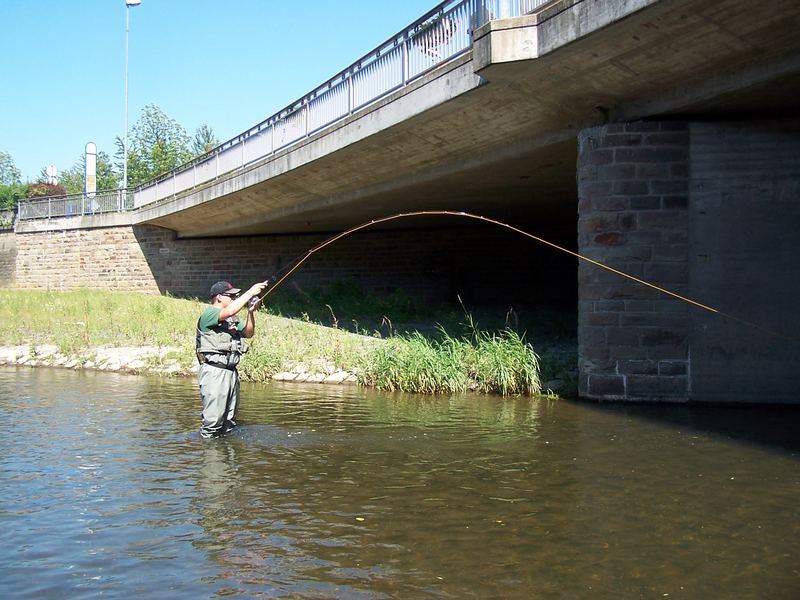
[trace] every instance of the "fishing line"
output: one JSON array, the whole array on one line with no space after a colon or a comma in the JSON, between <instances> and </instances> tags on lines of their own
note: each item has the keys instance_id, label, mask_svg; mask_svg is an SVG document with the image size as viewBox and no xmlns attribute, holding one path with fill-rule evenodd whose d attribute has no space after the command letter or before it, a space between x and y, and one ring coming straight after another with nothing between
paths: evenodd
<instances>
[{"instance_id":1,"label":"fishing line","mask_svg":"<svg viewBox=\"0 0 800 600\"><path fill-rule=\"evenodd\" d=\"M774 336L787 340L796 342L796 339L765 328L757 324L723 312L718 309L649 282L614 268L574 251L554 243L504 222L490 218L461 211L441 210L423 210L418 211L399 213L384 217L373 219L353 227L333 236L310 249L285 268L286 272L279 277L275 274L272 279L276 280L268 286L260 297L262 300L278 287L295 271L315 253L345 237L366 228L398 219L420 216L449 216L473 219L502 227L512 231L598 267L694 306L706 311L757 329Z\"/></svg>"}]
</instances>

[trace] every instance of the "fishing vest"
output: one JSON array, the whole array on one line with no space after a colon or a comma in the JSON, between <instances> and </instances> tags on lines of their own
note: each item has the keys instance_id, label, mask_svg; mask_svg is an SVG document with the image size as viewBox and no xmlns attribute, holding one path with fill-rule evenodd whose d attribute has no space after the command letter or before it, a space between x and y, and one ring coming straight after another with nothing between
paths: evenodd
<instances>
[{"instance_id":1,"label":"fishing vest","mask_svg":"<svg viewBox=\"0 0 800 600\"><path fill-rule=\"evenodd\" d=\"M199 319L197 324L196 345L197 358L200 363L232 369L239 363L242 354L247 351L247 345L238 328L239 319L234 315L218 323L207 331L201 331Z\"/></svg>"}]
</instances>

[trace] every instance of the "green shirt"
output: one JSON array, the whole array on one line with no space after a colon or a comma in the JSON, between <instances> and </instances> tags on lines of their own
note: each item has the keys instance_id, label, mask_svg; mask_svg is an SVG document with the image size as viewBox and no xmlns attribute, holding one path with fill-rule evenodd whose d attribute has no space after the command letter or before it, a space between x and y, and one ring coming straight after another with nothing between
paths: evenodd
<instances>
[{"instance_id":1,"label":"green shirt","mask_svg":"<svg viewBox=\"0 0 800 600\"><path fill-rule=\"evenodd\" d=\"M198 326L201 332L208 332L220 322L219 317L221 312L221 308L210 306L204 310L199 319ZM243 331L245 324L243 321L239 321L237 325L238 331Z\"/></svg>"}]
</instances>

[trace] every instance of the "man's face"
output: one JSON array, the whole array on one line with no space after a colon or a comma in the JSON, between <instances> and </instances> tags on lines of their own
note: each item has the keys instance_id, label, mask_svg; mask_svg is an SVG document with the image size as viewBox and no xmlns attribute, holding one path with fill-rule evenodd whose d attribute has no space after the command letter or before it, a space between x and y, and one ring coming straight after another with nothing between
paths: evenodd
<instances>
[{"instance_id":1,"label":"man's face","mask_svg":"<svg viewBox=\"0 0 800 600\"><path fill-rule=\"evenodd\" d=\"M220 303L222 307L227 307L239 294L226 293L222 293L217 295L218 302Z\"/></svg>"}]
</instances>

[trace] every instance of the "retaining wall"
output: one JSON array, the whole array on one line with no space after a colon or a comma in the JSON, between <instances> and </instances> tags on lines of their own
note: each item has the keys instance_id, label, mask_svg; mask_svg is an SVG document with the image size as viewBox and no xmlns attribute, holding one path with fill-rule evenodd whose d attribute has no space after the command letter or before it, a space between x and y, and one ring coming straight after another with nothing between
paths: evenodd
<instances>
[{"instance_id":1,"label":"retaining wall","mask_svg":"<svg viewBox=\"0 0 800 600\"><path fill-rule=\"evenodd\" d=\"M399 288L428 300L454 301L458 293L465 302L497 305L575 303L575 259L495 226L363 232L346 237L313 255L284 285L309 290L338 281L356 280L367 292L387 293ZM122 226L17 234L16 286L20 288L63 290L85 288L143 291L204 298L212 282L227 278L243 285L268 277L330 236L326 235L290 235L225 238L176 239L172 231L150 226ZM537 234L558 243L574 244L574 224L554 226L539 223Z\"/></svg>"},{"instance_id":2,"label":"retaining wall","mask_svg":"<svg viewBox=\"0 0 800 600\"><path fill-rule=\"evenodd\" d=\"M14 285L16 276L16 257L17 253L16 244L16 237L13 230L0 230L0 280L2 286L6 287Z\"/></svg>"}]
</instances>

